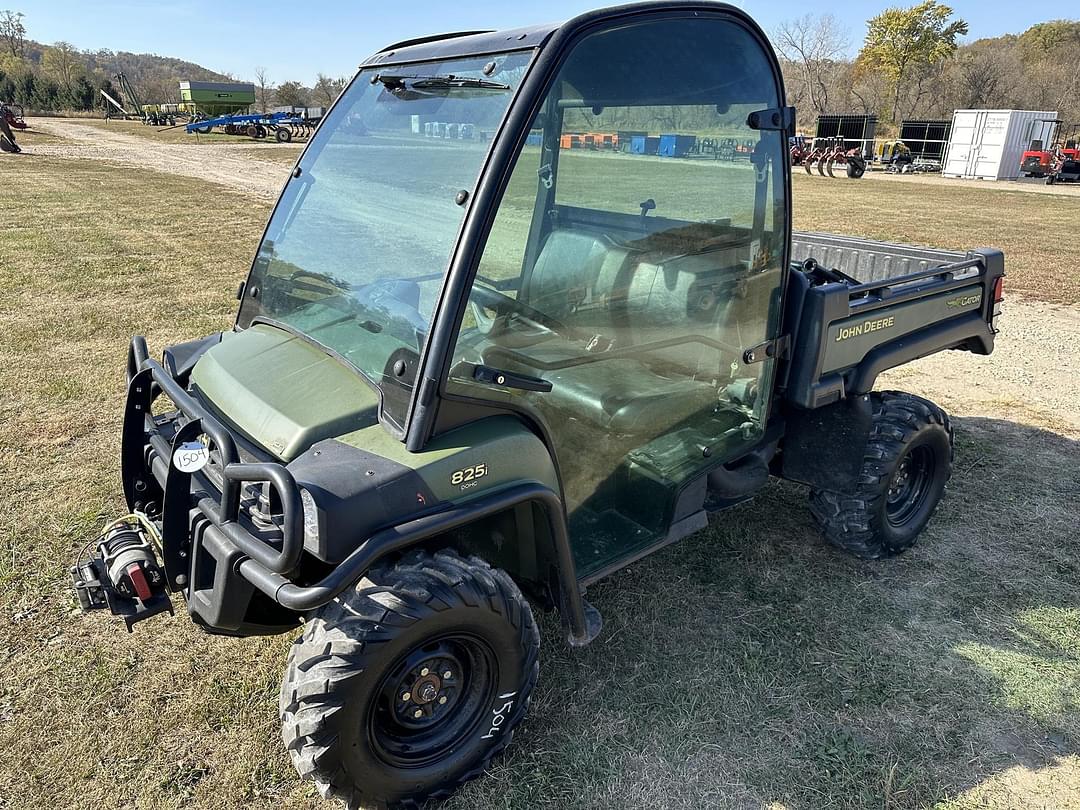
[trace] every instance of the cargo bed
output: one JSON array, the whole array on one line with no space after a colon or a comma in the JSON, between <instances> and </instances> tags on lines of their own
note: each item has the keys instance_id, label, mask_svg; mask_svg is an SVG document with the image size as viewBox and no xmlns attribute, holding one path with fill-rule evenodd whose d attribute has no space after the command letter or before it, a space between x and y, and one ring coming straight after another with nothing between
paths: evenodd
<instances>
[{"instance_id":1,"label":"cargo bed","mask_svg":"<svg viewBox=\"0 0 1080 810\"><path fill-rule=\"evenodd\" d=\"M968 256L962 252L885 242L814 232L792 232L791 261L800 264L811 257L820 265L840 272L862 283L887 280L949 264L961 262Z\"/></svg>"},{"instance_id":2,"label":"cargo bed","mask_svg":"<svg viewBox=\"0 0 1080 810\"><path fill-rule=\"evenodd\" d=\"M965 253L817 233L793 233L790 280L785 331L794 345L783 376L786 399L801 408L816 408L870 391L882 371L946 349L961 349L984 355L992 351L1000 305L1004 260L1000 250L978 249Z\"/></svg>"}]
</instances>

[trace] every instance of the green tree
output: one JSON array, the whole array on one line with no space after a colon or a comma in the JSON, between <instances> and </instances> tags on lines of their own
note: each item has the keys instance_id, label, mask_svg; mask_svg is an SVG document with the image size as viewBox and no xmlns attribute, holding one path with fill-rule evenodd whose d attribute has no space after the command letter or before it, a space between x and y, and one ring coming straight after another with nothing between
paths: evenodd
<instances>
[{"instance_id":1,"label":"green tree","mask_svg":"<svg viewBox=\"0 0 1080 810\"><path fill-rule=\"evenodd\" d=\"M114 110L101 94L101 90L115 98L117 97L117 92L108 76L99 76L96 81L96 86L94 92L94 102L96 106L111 114Z\"/></svg>"},{"instance_id":2,"label":"green tree","mask_svg":"<svg viewBox=\"0 0 1080 810\"><path fill-rule=\"evenodd\" d=\"M953 54L958 47L957 38L968 33L968 24L960 19L953 19L953 9L934 0L926 0L912 8L890 8L869 20L866 39L857 59L858 68L881 73L889 81L892 92L891 120L896 122L901 93L905 82L917 71L930 68Z\"/></svg>"},{"instance_id":3,"label":"green tree","mask_svg":"<svg viewBox=\"0 0 1080 810\"><path fill-rule=\"evenodd\" d=\"M293 81L288 81L280 84L275 91L275 99L277 106L288 106L303 107L307 106L308 92L299 82Z\"/></svg>"},{"instance_id":4,"label":"green tree","mask_svg":"<svg viewBox=\"0 0 1080 810\"><path fill-rule=\"evenodd\" d=\"M30 107L34 104L35 96L36 82L34 74L27 69L24 72L16 76L14 80L15 90L14 101L26 107Z\"/></svg>"},{"instance_id":5,"label":"green tree","mask_svg":"<svg viewBox=\"0 0 1080 810\"><path fill-rule=\"evenodd\" d=\"M1066 48L1080 44L1080 21L1056 20L1036 24L1020 35L1017 41L1020 48L1022 58L1026 61L1037 60L1053 54Z\"/></svg>"},{"instance_id":6,"label":"green tree","mask_svg":"<svg viewBox=\"0 0 1080 810\"><path fill-rule=\"evenodd\" d=\"M336 78L332 78L320 72L317 77L317 81L313 88L312 93L316 101L322 106L329 107L345 87L347 81L344 77Z\"/></svg>"},{"instance_id":7,"label":"green tree","mask_svg":"<svg viewBox=\"0 0 1080 810\"><path fill-rule=\"evenodd\" d=\"M16 92L13 78L6 75L0 75L0 103L14 101Z\"/></svg>"},{"instance_id":8,"label":"green tree","mask_svg":"<svg viewBox=\"0 0 1080 810\"><path fill-rule=\"evenodd\" d=\"M57 110L63 105L62 88L58 82L50 78L45 78L35 82L32 102L27 105L43 110Z\"/></svg>"},{"instance_id":9,"label":"green tree","mask_svg":"<svg viewBox=\"0 0 1080 810\"><path fill-rule=\"evenodd\" d=\"M95 89L88 79L84 76L78 76L68 89L68 93L71 103L71 105L74 109L87 111L93 109L94 103Z\"/></svg>"}]
</instances>

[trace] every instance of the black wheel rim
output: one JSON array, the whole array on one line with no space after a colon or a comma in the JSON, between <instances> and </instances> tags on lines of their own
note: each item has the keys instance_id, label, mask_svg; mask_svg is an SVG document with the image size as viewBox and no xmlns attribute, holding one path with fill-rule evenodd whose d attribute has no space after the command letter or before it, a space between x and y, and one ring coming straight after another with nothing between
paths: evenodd
<instances>
[{"instance_id":1,"label":"black wheel rim","mask_svg":"<svg viewBox=\"0 0 1080 810\"><path fill-rule=\"evenodd\" d=\"M368 735L378 756L387 763L398 768L419 768L438 762L455 750L478 729L494 701L497 667L495 656L487 644L474 636L463 634L452 634L426 641L401 657L384 677L377 691L373 711L368 713Z\"/></svg>"},{"instance_id":2,"label":"black wheel rim","mask_svg":"<svg viewBox=\"0 0 1080 810\"><path fill-rule=\"evenodd\" d=\"M926 445L910 449L900 460L889 487L886 508L888 521L893 526L899 527L907 523L922 511L934 477L935 463L933 452Z\"/></svg>"}]
</instances>

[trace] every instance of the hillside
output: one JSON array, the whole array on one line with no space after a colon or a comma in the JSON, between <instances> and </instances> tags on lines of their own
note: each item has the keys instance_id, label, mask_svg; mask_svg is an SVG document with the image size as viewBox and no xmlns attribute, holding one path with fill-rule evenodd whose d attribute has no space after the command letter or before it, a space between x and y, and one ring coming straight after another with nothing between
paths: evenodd
<instances>
[{"instance_id":1,"label":"hillside","mask_svg":"<svg viewBox=\"0 0 1080 810\"><path fill-rule=\"evenodd\" d=\"M153 54L138 54L122 51L101 50L93 53L84 53L83 57L88 70L110 76L123 71L146 101L178 101L178 82L182 79L205 81L228 81L231 77L214 71L197 64L178 58Z\"/></svg>"},{"instance_id":2,"label":"hillside","mask_svg":"<svg viewBox=\"0 0 1080 810\"><path fill-rule=\"evenodd\" d=\"M29 108L48 110L63 109L90 109L99 105L99 88L115 95L112 79L117 73L124 72L144 103L174 102L179 100L178 82L183 79L209 81L228 81L231 77L177 57L107 50L81 51L64 42L48 45L27 39L23 44L21 58L7 54L0 58L0 100L11 99Z\"/></svg>"}]
</instances>

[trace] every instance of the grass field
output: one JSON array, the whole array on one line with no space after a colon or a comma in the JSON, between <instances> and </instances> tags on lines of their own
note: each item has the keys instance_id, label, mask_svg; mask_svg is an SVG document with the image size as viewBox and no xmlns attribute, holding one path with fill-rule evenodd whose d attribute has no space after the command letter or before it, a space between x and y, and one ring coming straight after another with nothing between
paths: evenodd
<instances>
[{"instance_id":1,"label":"grass field","mask_svg":"<svg viewBox=\"0 0 1080 810\"><path fill-rule=\"evenodd\" d=\"M957 414L957 466L947 497L920 547L886 564L864 564L831 551L818 540L800 487L781 483L714 521L712 527L589 590L606 623L602 638L582 652L562 646L555 617L544 616L540 681L529 716L505 759L450 801L449 808L940 808L946 810L1080 807L1080 561L1072 544L1078 523L1080 441L1010 418L976 418ZM288 639L229 640L204 636L182 616L146 622L129 637L104 615L79 616L65 582L72 556L122 505L117 470L123 359L130 334L144 333L153 348L227 327L269 205L197 181L84 161L43 158L0 161L0 282L6 297L0 312L0 619L0 808L105 806L119 808L326 807L309 784L298 782L277 735L276 692ZM798 178L796 226L960 247L989 242L1009 250L1009 289L1065 304L1080 301L1071 228L1080 211L1071 201L995 192L996 205L963 191Z\"/></svg>"}]
</instances>

